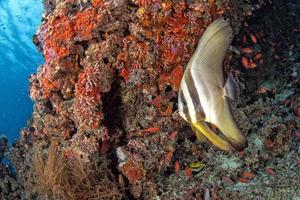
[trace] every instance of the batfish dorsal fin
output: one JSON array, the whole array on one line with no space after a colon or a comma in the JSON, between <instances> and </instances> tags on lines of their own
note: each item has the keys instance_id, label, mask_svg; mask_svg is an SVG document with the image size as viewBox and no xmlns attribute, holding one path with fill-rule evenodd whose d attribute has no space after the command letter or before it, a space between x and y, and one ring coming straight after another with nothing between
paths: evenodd
<instances>
[{"instance_id":1,"label":"batfish dorsal fin","mask_svg":"<svg viewBox=\"0 0 300 200\"><path fill-rule=\"evenodd\" d=\"M222 17L220 17L211 24L208 27L201 38L199 42L196 50L190 62L189 61L189 66L193 73L204 73L210 76L208 77L204 77L205 79L209 79L209 81L215 83L219 85L224 85L223 64L223 60L233 38L233 31L229 23ZM198 72L194 72L195 71L200 71Z\"/></svg>"}]
</instances>

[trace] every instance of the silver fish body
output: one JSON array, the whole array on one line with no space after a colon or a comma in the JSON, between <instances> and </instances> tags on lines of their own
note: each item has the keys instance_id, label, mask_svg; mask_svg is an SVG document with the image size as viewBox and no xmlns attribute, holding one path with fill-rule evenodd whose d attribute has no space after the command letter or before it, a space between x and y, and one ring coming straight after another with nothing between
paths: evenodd
<instances>
[{"instance_id":1,"label":"silver fish body","mask_svg":"<svg viewBox=\"0 0 300 200\"><path fill-rule=\"evenodd\" d=\"M228 98L233 98L237 96L235 86L235 81L229 75L226 82L224 79L223 60L233 38L233 32L229 23L223 18L219 18L208 26L199 42L196 50L189 62L186 68L182 79L178 96L178 106L179 114L189 123L199 139L203 138L203 135L215 145L224 150L229 150L231 146L237 147L239 148L245 146L246 140L234 120L229 106ZM222 132L224 136L223 138L213 132L207 124L207 122L214 124Z\"/></svg>"}]
</instances>

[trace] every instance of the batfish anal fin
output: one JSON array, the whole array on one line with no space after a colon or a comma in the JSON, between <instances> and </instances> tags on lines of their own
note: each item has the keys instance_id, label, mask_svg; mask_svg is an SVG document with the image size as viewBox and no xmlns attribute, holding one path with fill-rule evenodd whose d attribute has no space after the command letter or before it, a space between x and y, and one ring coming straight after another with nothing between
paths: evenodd
<instances>
[{"instance_id":1,"label":"batfish anal fin","mask_svg":"<svg viewBox=\"0 0 300 200\"><path fill-rule=\"evenodd\" d=\"M207 140L205 136L196 128L192 125L191 126L191 127L197 138L197 140L201 142L202 143L206 142Z\"/></svg>"},{"instance_id":2,"label":"batfish anal fin","mask_svg":"<svg viewBox=\"0 0 300 200\"><path fill-rule=\"evenodd\" d=\"M227 99L224 99L222 111L219 115L217 119L215 119L212 123L216 125L217 127L224 135L230 142L231 146L233 146L237 149L242 149L246 147L247 145L247 141L245 137L237 125L232 115L229 103Z\"/></svg>"},{"instance_id":3,"label":"batfish anal fin","mask_svg":"<svg viewBox=\"0 0 300 200\"><path fill-rule=\"evenodd\" d=\"M205 136L206 138L219 148L225 151L229 151L230 147L231 147L229 143L224 140L211 130L205 123L199 122L195 122L191 124L193 125L192 126Z\"/></svg>"}]
</instances>

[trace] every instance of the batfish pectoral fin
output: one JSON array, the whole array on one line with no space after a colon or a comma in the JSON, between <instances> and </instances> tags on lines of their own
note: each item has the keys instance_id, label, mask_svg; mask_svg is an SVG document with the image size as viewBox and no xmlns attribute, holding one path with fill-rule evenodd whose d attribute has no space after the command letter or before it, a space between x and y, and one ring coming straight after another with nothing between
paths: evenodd
<instances>
[{"instance_id":1,"label":"batfish pectoral fin","mask_svg":"<svg viewBox=\"0 0 300 200\"><path fill-rule=\"evenodd\" d=\"M191 127L197 138L197 140L203 143L207 141L206 137L197 129L192 125L191 126Z\"/></svg>"},{"instance_id":2,"label":"batfish pectoral fin","mask_svg":"<svg viewBox=\"0 0 300 200\"><path fill-rule=\"evenodd\" d=\"M197 132L200 132L202 134L215 145L219 148L223 150L228 151L230 148L230 144L221 138L208 127L209 126L202 122L196 122L192 123L192 125L197 131L195 132L197 136Z\"/></svg>"},{"instance_id":3,"label":"batfish pectoral fin","mask_svg":"<svg viewBox=\"0 0 300 200\"><path fill-rule=\"evenodd\" d=\"M239 88L237 83L234 78L232 74L229 74L226 82L224 88L224 96L226 96L231 99L235 101L238 99L239 93Z\"/></svg>"}]
</instances>

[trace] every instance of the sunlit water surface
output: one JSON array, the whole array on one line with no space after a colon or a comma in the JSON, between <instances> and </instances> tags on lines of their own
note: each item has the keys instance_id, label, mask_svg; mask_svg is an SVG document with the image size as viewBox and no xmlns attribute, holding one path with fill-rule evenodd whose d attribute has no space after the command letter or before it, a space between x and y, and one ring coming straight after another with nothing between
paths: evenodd
<instances>
[{"instance_id":1,"label":"sunlit water surface","mask_svg":"<svg viewBox=\"0 0 300 200\"><path fill-rule=\"evenodd\" d=\"M29 83L28 78L30 74L34 73L39 65L43 63L43 58L34 45L32 41L32 37L35 33L40 23L43 10L42 0L0 0L0 135L5 134L8 138L10 142L12 142L19 137L19 130L25 126L32 113L33 104L29 96Z\"/></svg>"}]
</instances>

